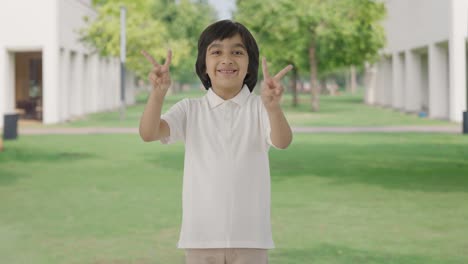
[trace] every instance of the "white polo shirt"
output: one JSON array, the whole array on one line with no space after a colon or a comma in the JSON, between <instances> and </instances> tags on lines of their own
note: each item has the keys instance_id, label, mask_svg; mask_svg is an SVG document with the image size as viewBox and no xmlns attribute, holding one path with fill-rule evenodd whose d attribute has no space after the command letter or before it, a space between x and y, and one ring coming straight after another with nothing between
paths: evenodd
<instances>
[{"instance_id":1,"label":"white polo shirt","mask_svg":"<svg viewBox=\"0 0 468 264\"><path fill-rule=\"evenodd\" d=\"M256 248L269 249L274 248L271 231L270 214L270 176L268 152L271 144L269 118L259 95L250 92L246 85L234 98L227 100L220 98L212 89L208 90L205 96L199 98L183 99L170 108L161 118L169 124L170 136L160 140L165 145L181 140L185 143L185 152L182 201L182 223L178 248Z\"/></svg>"}]
</instances>

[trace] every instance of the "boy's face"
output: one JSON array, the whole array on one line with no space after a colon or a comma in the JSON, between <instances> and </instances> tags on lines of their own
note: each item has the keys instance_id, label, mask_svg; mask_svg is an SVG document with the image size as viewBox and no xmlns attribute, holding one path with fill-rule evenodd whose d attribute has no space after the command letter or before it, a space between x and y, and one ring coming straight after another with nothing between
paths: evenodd
<instances>
[{"instance_id":1,"label":"boy's face","mask_svg":"<svg viewBox=\"0 0 468 264\"><path fill-rule=\"evenodd\" d=\"M212 88L216 90L225 91L236 91L241 89L248 69L249 59L245 45L243 43L240 35L237 34L231 38L227 38L222 40L215 40L208 46L206 54L206 71L211 81Z\"/></svg>"}]
</instances>

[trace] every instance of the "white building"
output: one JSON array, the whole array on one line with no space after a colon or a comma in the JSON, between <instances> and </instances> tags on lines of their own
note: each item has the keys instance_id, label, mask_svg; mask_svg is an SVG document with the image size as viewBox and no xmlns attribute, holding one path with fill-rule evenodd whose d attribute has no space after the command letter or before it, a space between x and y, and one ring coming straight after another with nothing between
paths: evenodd
<instances>
[{"instance_id":1,"label":"white building","mask_svg":"<svg viewBox=\"0 0 468 264\"><path fill-rule=\"evenodd\" d=\"M388 15L384 23L387 36L387 45L382 54L382 59L376 65L376 76L370 78L366 88L366 103L394 108L406 112L425 112L431 118L461 122L463 113L467 108L467 66L468 8L468 0L385 0Z\"/></svg>"},{"instance_id":2,"label":"white building","mask_svg":"<svg viewBox=\"0 0 468 264\"><path fill-rule=\"evenodd\" d=\"M89 113L118 108L120 104L120 65L119 58L103 58L90 52L79 40L78 30L84 26L83 16L93 18L97 16L96 11L91 6L91 0L9 0L1 2L0 15L0 127L2 127L4 114L19 112L22 118L39 120L47 124L62 122ZM133 75L129 73L126 76L126 104L134 104L134 92Z\"/></svg>"}]
</instances>

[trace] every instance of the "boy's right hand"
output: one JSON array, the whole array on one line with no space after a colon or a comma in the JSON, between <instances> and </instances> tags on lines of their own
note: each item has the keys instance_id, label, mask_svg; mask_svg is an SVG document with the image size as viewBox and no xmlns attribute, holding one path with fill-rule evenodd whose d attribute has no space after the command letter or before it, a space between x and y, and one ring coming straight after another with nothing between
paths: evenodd
<instances>
[{"instance_id":1,"label":"boy's right hand","mask_svg":"<svg viewBox=\"0 0 468 264\"><path fill-rule=\"evenodd\" d=\"M153 68L149 74L148 77L152 85L154 91L164 96L171 85L170 71L170 66L172 54L171 50L168 50L166 61L163 65L158 64L154 58L144 50L140 51L153 66Z\"/></svg>"}]
</instances>

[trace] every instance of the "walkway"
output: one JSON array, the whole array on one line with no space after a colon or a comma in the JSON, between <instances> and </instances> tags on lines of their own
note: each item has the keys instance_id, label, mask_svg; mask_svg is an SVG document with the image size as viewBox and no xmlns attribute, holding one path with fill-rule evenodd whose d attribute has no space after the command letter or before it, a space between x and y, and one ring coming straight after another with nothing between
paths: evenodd
<instances>
[{"instance_id":1,"label":"walkway","mask_svg":"<svg viewBox=\"0 0 468 264\"><path fill-rule=\"evenodd\" d=\"M293 133L377 133L408 132L437 133L443 133L460 134L462 131L461 127L455 126L387 126L385 127L292 127ZM66 135L79 134L138 134L138 128L128 128L106 127L94 127L72 128L23 128L19 127L19 135L33 135L56 134L68 134Z\"/></svg>"}]
</instances>

